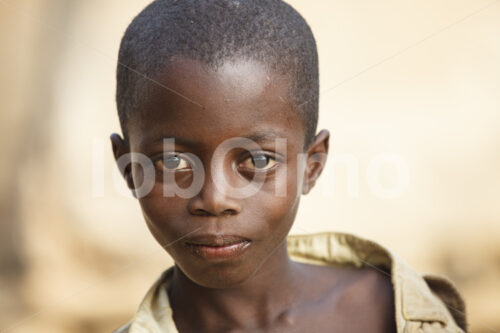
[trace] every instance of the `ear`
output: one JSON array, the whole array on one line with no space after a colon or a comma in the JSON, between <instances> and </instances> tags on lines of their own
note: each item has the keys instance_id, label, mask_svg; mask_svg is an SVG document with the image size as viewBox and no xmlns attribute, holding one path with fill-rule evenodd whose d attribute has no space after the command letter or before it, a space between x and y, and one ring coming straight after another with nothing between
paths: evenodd
<instances>
[{"instance_id":1,"label":"ear","mask_svg":"<svg viewBox=\"0 0 500 333\"><path fill-rule=\"evenodd\" d=\"M131 167L130 150L129 146L119 134L113 133L110 137L114 156L115 160L122 175L127 183L128 188L132 191L132 194L136 197L135 191L135 187L131 171Z\"/></svg>"},{"instance_id":2,"label":"ear","mask_svg":"<svg viewBox=\"0 0 500 333\"><path fill-rule=\"evenodd\" d=\"M313 142L308 149L306 154L307 158L304 173L305 171L303 182L302 190L302 194L308 194L315 184L318 178L323 170L325 166L328 154L330 133L326 130L321 130L316 136Z\"/></svg>"}]
</instances>

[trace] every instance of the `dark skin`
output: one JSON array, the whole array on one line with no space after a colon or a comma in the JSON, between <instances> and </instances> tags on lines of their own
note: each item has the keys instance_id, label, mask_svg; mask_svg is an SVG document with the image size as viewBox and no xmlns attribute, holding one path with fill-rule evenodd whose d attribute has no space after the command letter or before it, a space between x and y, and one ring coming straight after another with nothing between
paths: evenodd
<instances>
[{"instance_id":1,"label":"dark skin","mask_svg":"<svg viewBox=\"0 0 500 333\"><path fill-rule=\"evenodd\" d=\"M125 142L118 134L111 135L113 150L116 160L130 152L142 153L154 162L156 177L152 190L138 198L147 224L153 235L175 261L174 274L168 293L176 325L181 333L200 332L395 332L393 295L391 278L372 269L358 269L326 267L297 263L288 258L286 237L294 221L301 195L309 193L324 168L328 151L329 133L325 130L319 132L311 144L305 146L305 135L302 120L292 107L288 98L290 80L257 62L240 59L228 60L216 70L194 60L179 58L173 61L163 73L154 79L172 91L151 83L141 113L137 112L128 123L129 142ZM188 250L185 240L197 235L234 235L247 239L249 245L241 255L220 260L208 260L198 257ZM192 197L165 197L163 183L166 172L172 175L180 188L187 188L192 183L196 167L182 153L191 153L198 157L205 172L201 190ZM223 156L214 153L223 141L236 137L251 138L259 148L243 143ZM133 193L141 183L144 176L140 167L133 163L122 172ZM250 183L253 177L260 181L260 187L254 195L243 197L232 194ZM164 152L162 138L175 138L175 151ZM276 195L276 187L286 183L285 195ZM299 153L305 153L305 164L302 168L297 158ZM276 147L275 138L286 139L286 145ZM188 96L193 103L176 93Z\"/></svg>"}]
</instances>

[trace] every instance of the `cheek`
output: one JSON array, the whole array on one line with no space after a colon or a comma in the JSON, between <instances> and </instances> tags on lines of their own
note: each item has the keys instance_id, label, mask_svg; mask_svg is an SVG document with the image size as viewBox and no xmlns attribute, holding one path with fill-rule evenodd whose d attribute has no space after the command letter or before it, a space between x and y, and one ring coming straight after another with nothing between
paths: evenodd
<instances>
[{"instance_id":1,"label":"cheek","mask_svg":"<svg viewBox=\"0 0 500 333\"><path fill-rule=\"evenodd\" d=\"M181 220L182 222L186 211L185 200L178 197L164 197L161 183L157 183L149 194L139 200L145 220L153 236L160 242L167 242L171 241L183 233Z\"/></svg>"},{"instance_id":2,"label":"cheek","mask_svg":"<svg viewBox=\"0 0 500 333\"><path fill-rule=\"evenodd\" d=\"M297 172L297 167L296 163L290 162L279 167L276 171L264 184L261 189L265 195L272 195L274 198L274 200L280 200L282 203L287 202L295 201L300 195L300 189L298 177Z\"/></svg>"},{"instance_id":3,"label":"cheek","mask_svg":"<svg viewBox=\"0 0 500 333\"><path fill-rule=\"evenodd\" d=\"M291 167L286 170L284 168L275 174L272 181L267 181L257 196L259 202L254 204L264 216L262 216L263 220L268 221L267 228L269 233L278 234L288 233L297 212L300 196L299 189L297 185L297 177L295 173L295 168Z\"/></svg>"}]
</instances>

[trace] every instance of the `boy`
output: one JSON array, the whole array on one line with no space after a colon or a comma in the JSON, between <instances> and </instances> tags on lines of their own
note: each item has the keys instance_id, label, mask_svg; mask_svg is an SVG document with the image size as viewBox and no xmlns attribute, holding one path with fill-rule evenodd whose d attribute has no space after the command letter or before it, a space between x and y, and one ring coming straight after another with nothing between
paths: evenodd
<instances>
[{"instance_id":1,"label":"boy","mask_svg":"<svg viewBox=\"0 0 500 333\"><path fill-rule=\"evenodd\" d=\"M112 134L113 152L127 184L140 203L147 225L155 238L173 258L175 265L164 272L146 295L133 319L116 332L465 332L465 322L462 301L450 283L438 278L423 278L379 245L347 234L329 233L304 236L287 236L295 217L301 196L311 190L325 165L329 136L325 129L316 134L319 88L316 44L309 26L295 10L280 0L155 0L134 19L122 40L117 77L117 102L123 137Z\"/></svg>"}]
</instances>

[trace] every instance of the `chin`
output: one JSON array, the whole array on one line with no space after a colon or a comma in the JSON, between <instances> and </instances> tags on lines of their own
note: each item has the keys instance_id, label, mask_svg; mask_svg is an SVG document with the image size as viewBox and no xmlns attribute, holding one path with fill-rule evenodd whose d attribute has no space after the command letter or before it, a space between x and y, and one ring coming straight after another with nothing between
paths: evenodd
<instances>
[{"instance_id":1,"label":"chin","mask_svg":"<svg viewBox=\"0 0 500 333\"><path fill-rule=\"evenodd\" d=\"M208 288L221 289L238 287L250 279L254 271L246 267L229 267L223 264L217 265L215 264L202 270L198 269L195 271L191 271L182 269L184 273L191 281L200 286Z\"/></svg>"}]
</instances>

